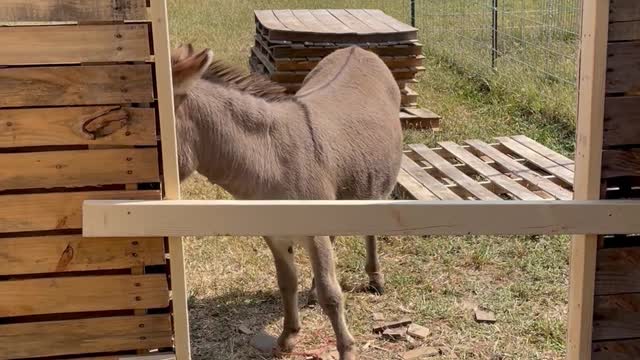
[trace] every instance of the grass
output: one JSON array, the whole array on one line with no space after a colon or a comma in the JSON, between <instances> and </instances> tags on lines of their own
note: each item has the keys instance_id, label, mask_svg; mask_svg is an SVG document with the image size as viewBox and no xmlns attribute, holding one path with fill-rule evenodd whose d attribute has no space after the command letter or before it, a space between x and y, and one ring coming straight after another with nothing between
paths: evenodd
<instances>
[{"instance_id":1,"label":"grass","mask_svg":"<svg viewBox=\"0 0 640 360\"><path fill-rule=\"evenodd\" d=\"M399 359L398 354L408 348L408 343L386 343L371 334L372 313L381 312L389 319L406 316L431 329L432 335L423 343L442 349L441 359L563 359L567 301L568 237L392 237L380 239L381 259L387 279L387 294L379 297L352 291L354 287L364 282L364 244L358 237L339 238L337 246L339 276L345 290L349 325L360 346L369 344L361 353L361 359ZM406 142L431 144L444 139L458 141L470 138L490 140L493 136L523 134L567 155L572 156L575 126L573 92L548 80L523 81L513 77L517 68L489 76L469 75L468 68L438 51L427 52L426 70L416 88L422 105L443 116L442 131L437 133L406 132ZM187 238L186 249L193 351L195 359L267 359L250 345L250 337L235 330L240 325L277 336L282 321L279 296L270 252L260 238ZM252 10L261 8L380 7L398 18L406 13L401 1L343 1L281 0L277 1L169 0L172 43L193 42L197 47L210 46L218 56L238 64L246 64L252 43L253 25ZM329 323L318 308L301 310L303 332L297 351L311 353L331 347L333 336ZM183 187L183 197L193 199L229 198L224 191L195 174ZM309 262L301 250L296 255L300 273L301 301L310 283ZM477 306L487 307L497 314L498 322L491 325L475 323L472 309ZM297 354L284 359L304 359Z\"/></svg>"}]
</instances>

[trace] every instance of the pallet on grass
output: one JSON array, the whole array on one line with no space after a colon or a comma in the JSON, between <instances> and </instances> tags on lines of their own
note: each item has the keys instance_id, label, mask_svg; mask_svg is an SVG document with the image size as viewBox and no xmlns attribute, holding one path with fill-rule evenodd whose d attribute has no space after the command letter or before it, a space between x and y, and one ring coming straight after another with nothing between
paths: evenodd
<instances>
[{"instance_id":1,"label":"pallet on grass","mask_svg":"<svg viewBox=\"0 0 640 360\"><path fill-rule=\"evenodd\" d=\"M403 156L403 160L395 196L405 199L428 200L571 200L573 196L573 183L574 165L573 161L525 136L519 135L510 137L499 137L497 143L489 144L479 140L469 140L463 145L448 141L440 142L438 148L429 148L421 144L409 145Z\"/></svg>"}]
</instances>

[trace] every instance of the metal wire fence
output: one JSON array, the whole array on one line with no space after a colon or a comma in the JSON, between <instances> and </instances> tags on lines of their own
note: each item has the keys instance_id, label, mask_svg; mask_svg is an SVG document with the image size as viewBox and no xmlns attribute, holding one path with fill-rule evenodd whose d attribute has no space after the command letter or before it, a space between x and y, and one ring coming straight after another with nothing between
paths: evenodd
<instances>
[{"instance_id":1,"label":"metal wire fence","mask_svg":"<svg viewBox=\"0 0 640 360\"><path fill-rule=\"evenodd\" d=\"M582 0L410 0L415 6L415 25L419 28L423 43L431 52L445 56L450 60L470 71L483 72L489 70L534 73L543 77L572 85L576 85L576 64L579 42L581 7Z\"/></svg>"}]
</instances>

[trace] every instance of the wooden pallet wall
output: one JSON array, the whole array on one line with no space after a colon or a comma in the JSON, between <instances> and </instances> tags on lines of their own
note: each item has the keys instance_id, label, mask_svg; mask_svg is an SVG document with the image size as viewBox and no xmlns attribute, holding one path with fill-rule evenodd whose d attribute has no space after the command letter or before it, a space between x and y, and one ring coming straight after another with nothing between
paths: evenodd
<instances>
[{"instance_id":1,"label":"wooden pallet wall","mask_svg":"<svg viewBox=\"0 0 640 360\"><path fill-rule=\"evenodd\" d=\"M93 239L81 237L82 202L87 199L135 199L156 200L162 198L161 149L159 141L158 110L152 28L146 0L3 0L0 6L0 116L0 359L102 357L143 354L152 350L173 348L167 239L153 238Z\"/></svg>"},{"instance_id":2,"label":"wooden pallet wall","mask_svg":"<svg viewBox=\"0 0 640 360\"><path fill-rule=\"evenodd\" d=\"M609 16L609 36L607 54L606 90L602 163L602 199L640 199L640 2L633 0L611 0ZM592 358L598 360L610 359L621 360L640 359L640 236L617 236L612 234L600 237L597 253L592 342Z\"/></svg>"}]
</instances>

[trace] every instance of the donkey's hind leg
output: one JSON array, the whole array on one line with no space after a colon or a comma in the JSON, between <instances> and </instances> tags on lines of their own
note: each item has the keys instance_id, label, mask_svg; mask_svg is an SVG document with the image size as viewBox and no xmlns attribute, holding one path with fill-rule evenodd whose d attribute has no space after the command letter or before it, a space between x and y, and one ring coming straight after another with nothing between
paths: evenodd
<instances>
[{"instance_id":1,"label":"donkey's hind leg","mask_svg":"<svg viewBox=\"0 0 640 360\"><path fill-rule=\"evenodd\" d=\"M323 310L330 320L336 336L336 343L338 351L340 355L340 360L356 360L356 348L354 339L348 329L344 312L344 305L342 292L336 276L335 261L331 242L328 236L319 236L317 237L309 237L304 241L304 245L307 251L312 264L318 298L320 304Z\"/></svg>"},{"instance_id":2,"label":"donkey's hind leg","mask_svg":"<svg viewBox=\"0 0 640 360\"><path fill-rule=\"evenodd\" d=\"M384 276L381 270L377 249L376 236L366 236L366 257L367 255L365 269L369 278L369 284L367 289L370 292L382 295L384 292Z\"/></svg>"},{"instance_id":3,"label":"donkey's hind leg","mask_svg":"<svg viewBox=\"0 0 640 360\"><path fill-rule=\"evenodd\" d=\"M295 264L293 251L294 239L290 238L283 238L265 237L266 241L273 254L276 268L278 285L281 293L284 313L283 331L278 339L278 346L280 351L285 352L290 352L295 347L297 338L301 328L298 310L298 294L297 296L298 284L297 273Z\"/></svg>"},{"instance_id":4,"label":"donkey's hind leg","mask_svg":"<svg viewBox=\"0 0 640 360\"><path fill-rule=\"evenodd\" d=\"M317 304L318 302L316 287L316 283L315 276L313 276L307 299L307 305L309 306L313 306ZM335 251L335 241L336 237L334 236L330 236L330 239L332 247Z\"/></svg>"}]
</instances>

